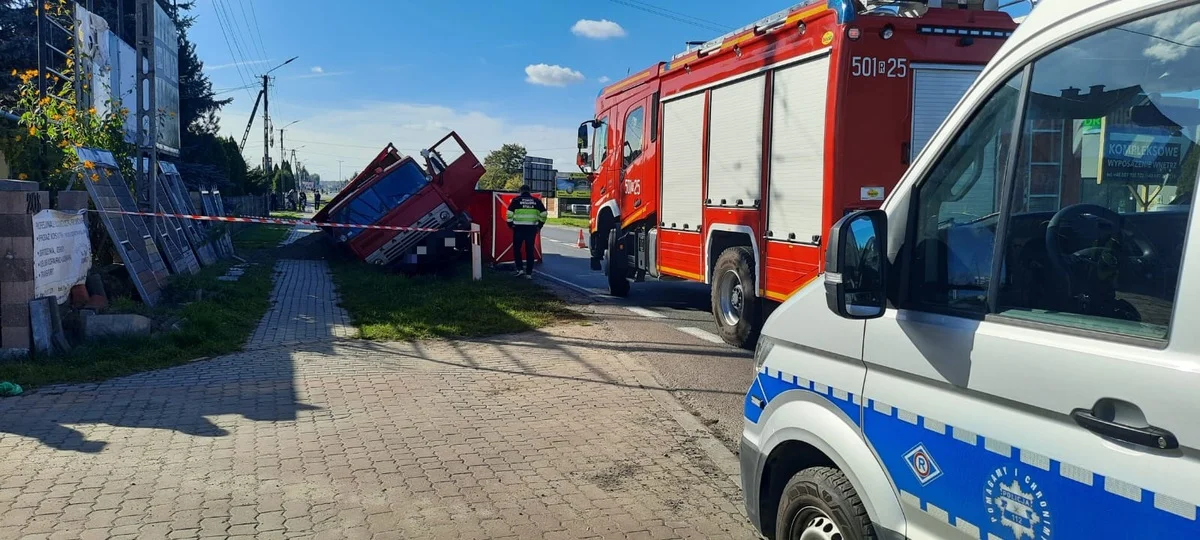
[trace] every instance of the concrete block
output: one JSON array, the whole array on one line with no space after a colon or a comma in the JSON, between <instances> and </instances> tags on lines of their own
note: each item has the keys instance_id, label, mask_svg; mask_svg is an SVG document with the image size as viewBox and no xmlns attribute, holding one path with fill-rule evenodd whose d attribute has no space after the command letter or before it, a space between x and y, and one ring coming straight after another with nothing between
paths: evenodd
<instances>
[{"instance_id":1,"label":"concrete block","mask_svg":"<svg viewBox=\"0 0 1200 540\"><path fill-rule=\"evenodd\" d=\"M34 192L38 191L39 183L32 181L26 181L18 180L4 179L0 181L0 191L11 192Z\"/></svg>"},{"instance_id":2,"label":"concrete block","mask_svg":"<svg viewBox=\"0 0 1200 540\"><path fill-rule=\"evenodd\" d=\"M7 258L0 254L0 282L23 282L27 281L32 282L33 278L33 263L32 259L27 259Z\"/></svg>"},{"instance_id":3,"label":"concrete block","mask_svg":"<svg viewBox=\"0 0 1200 540\"><path fill-rule=\"evenodd\" d=\"M7 303L0 306L0 326L5 327L23 327L29 325L30 318L29 308L26 303Z\"/></svg>"},{"instance_id":4,"label":"concrete block","mask_svg":"<svg viewBox=\"0 0 1200 540\"><path fill-rule=\"evenodd\" d=\"M89 199L87 191L60 191L58 194L57 205L57 209L61 211L71 212L87 208Z\"/></svg>"},{"instance_id":5,"label":"concrete block","mask_svg":"<svg viewBox=\"0 0 1200 540\"><path fill-rule=\"evenodd\" d=\"M8 282L0 283L0 304L25 304L34 298L34 282L30 280L18 282Z\"/></svg>"},{"instance_id":6,"label":"concrete block","mask_svg":"<svg viewBox=\"0 0 1200 540\"><path fill-rule=\"evenodd\" d=\"M17 237L8 237L0 236L0 257L19 259L33 259L34 249L33 236Z\"/></svg>"},{"instance_id":7,"label":"concrete block","mask_svg":"<svg viewBox=\"0 0 1200 540\"><path fill-rule=\"evenodd\" d=\"M31 237L33 233L32 219L30 214L0 214L0 235L7 237Z\"/></svg>"},{"instance_id":8,"label":"concrete block","mask_svg":"<svg viewBox=\"0 0 1200 540\"><path fill-rule=\"evenodd\" d=\"M127 335L148 335L152 328L152 320L144 316L133 314L105 314L103 315L90 315L82 319L83 333L86 339Z\"/></svg>"},{"instance_id":9,"label":"concrete block","mask_svg":"<svg viewBox=\"0 0 1200 540\"><path fill-rule=\"evenodd\" d=\"M0 191L0 214L26 214L28 206L27 192L14 192Z\"/></svg>"},{"instance_id":10,"label":"concrete block","mask_svg":"<svg viewBox=\"0 0 1200 540\"><path fill-rule=\"evenodd\" d=\"M30 327L28 325L20 327L6 327L0 328L0 348L30 349L32 344L31 340Z\"/></svg>"}]
</instances>

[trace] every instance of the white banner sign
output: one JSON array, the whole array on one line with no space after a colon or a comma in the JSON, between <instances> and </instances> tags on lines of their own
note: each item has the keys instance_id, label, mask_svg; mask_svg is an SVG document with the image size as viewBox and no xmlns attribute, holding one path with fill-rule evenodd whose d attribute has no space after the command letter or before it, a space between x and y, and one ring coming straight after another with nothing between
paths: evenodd
<instances>
[{"instance_id":1,"label":"white banner sign","mask_svg":"<svg viewBox=\"0 0 1200 540\"><path fill-rule=\"evenodd\" d=\"M91 265L91 248L87 228L86 215L49 210L42 210L32 217L34 232L34 275L35 297L54 296L59 304L66 302L73 286L84 283Z\"/></svg>"}]
</instances>

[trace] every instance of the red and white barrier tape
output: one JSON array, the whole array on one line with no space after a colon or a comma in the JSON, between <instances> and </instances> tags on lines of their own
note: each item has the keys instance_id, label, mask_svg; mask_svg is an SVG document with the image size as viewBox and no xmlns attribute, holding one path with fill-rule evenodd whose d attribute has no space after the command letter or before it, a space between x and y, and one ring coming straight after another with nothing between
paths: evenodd
<instances>
[{"instance_id":1,"label":"red and white barrier tape","mask_svg":"<svg viewBox=\"0 0 1200 540\"><path fill-rule=\"evenodd\" d=\"M322 222L318 222L311 220L251 217L238 217L174 214L149 212L135 212L111 210L96 210L96 212L112 214L185 219L204 221L291 225L309 225L319 227L348 228L417 232L443 232L444 229L379 225L368 225ZM470 230L451 230L445 232L464 233L470 233Z\"/></svg>"}]
</instances>

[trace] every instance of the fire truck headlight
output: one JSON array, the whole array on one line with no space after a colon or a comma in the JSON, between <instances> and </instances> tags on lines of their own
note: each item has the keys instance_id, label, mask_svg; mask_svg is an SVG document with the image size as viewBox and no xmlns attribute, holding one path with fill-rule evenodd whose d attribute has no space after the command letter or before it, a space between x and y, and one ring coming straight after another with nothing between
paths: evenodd
<instances>
[{"instance_id":1,"label":"fire truck headlight","mask_svg":"<svg viewBox=\"0 0 1200 540\"><path fill-rule=\"evenodd\" d=\"M892 38L894 34L894 28L889 24L884 27L881 32L880 35L884 40L888 40Z\"/></svg>"},{"instance_id":2,"label":"fire truck headlight","mask_svg":"<svg viewBox=\"0 0 1200 540\"><path fill-rule=\"evenodd\" d=\"M847 37L852 41L857 41L861 36L861 28L850 26L847 31Z\"/></svg>"}]
</instances>

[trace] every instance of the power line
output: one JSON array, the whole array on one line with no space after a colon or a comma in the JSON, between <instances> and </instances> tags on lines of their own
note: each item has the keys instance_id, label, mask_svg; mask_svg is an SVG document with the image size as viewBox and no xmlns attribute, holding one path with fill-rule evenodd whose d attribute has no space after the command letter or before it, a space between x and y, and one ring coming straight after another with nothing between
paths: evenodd
<instances>
[{"instance_id":1,"label":"power line","mask_svg":"<svg viewBox=\"0 0 1200 540\"><path fill-rule=\"evenodd\" d=\"M261 29L255 20L253 28L254 32L250 35L257 40L257 45L264 59L269 58L265 50L261 34ZM245 4L249 4L253 5L253 2L247 1L242 1L238 3L241 10L243 19L248 27L250 27L250 17L247 16Z\"/></svg>"},{"instance_id":2,"label":"power line","mask_svg":"<svg viewBox=\"0 0 1200 540\"><path fill-rule=\"evenodd\" d=\"M718 32L725 32L733 29L720 24L675 12L633 0L608 0L611 2L675 21L711 31Z\"/></svg>"},{"instance_id":3,"label":"power line","mask_svg":"<svg viewBox=\"0 0 1200 540\"><path fill-rule=\"evenodd\" d=\"M250 10L253 20L255 29L258 34L258 39L262 45L261 31L259 30L261 26L258 21L254 2L247 1L242 4L250 4ZM265 44L263 44L263 49L265 54Z\"/></svg>"},{"instance_id":4,"label":"power line","mask_svg":"<svg viewBox=\"0 0 1200 540\"><path fill-rule=\"evenodd\" d=\"M247 81L242 69L241 63L244 62L234 52L234 47L230 44L232 43L226 31L225 25L222 19L218 8L215 2L213 4L214 14L217 19L219 27L223 35L228 51L229 51L240 80L246 88L250 86ZM246 95L250 95L248 89Z\"/></svg>"},{"instance_id":5,"label":"power line","mask_svg":"<svg viewBox=\"0 0 1200 540\"><path fill-rule=\"evenodd\" d=\"M725 30L732 30L732 27L729 27L719 22L705 19L652 4L643 0L624 0L630 3L639 4L648 8L669 14L689 19L713 26Z\"/></svg>"},{"instance_id":6,"label":"power line","mask_svg":"<svg viewBox=\"0 0 1200 540\"><path fill-rule=\"evenodd\" d=\"M239 90L259 87L260 85L256 84L252 84L246 86L222 89L215 90L213 93L214 96L237 91Z\"/></svg>"},{"instance_id":7,"label":"power line","mask_svg":"<svg viewBox=\"0 0 1200 540\"><path fill-rule=\"evenodd\" d=\"M213 0L224 15L225 20L231 28L230 33L234 40L235 47L240 51L247 60L252 59L266 61L266 58L255 58L255 52L242 36L243 31L241 26L233 15L227 4L224 0ZM247 67L247 71L252 73L248 62Z\"/></svg>"}]
</instances>

